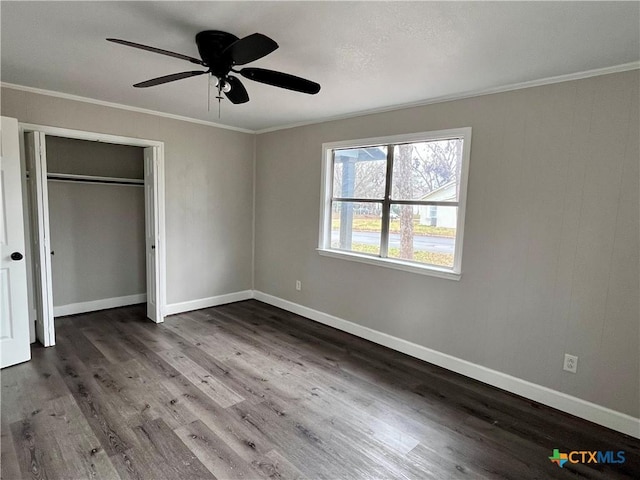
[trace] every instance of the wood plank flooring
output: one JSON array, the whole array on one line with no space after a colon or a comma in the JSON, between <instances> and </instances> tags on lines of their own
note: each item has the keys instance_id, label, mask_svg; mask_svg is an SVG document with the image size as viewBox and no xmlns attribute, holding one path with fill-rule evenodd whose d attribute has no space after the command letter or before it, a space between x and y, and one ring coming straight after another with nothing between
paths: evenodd
<instances>
[{"instance_id":1,"label":"wood plank flooring","mask_svg":"<svg viewBox=\"0 0 640 480\"><path fill-rule=\"evenodd\" d=\"M270 306L252 300L169 317L162 326L146 321L143 306L126 307L57 319L57 346L48 349L33 347L33 361L1 371L2 479L73 479L97 478L114 479L424 479L527 479L572 478L599 479L640 478L640 441L510 394ZM626 451L625 464L566 464L561 469L548 459L555 447L564 452L575 450Z\"/></svg>"}]
</instances>

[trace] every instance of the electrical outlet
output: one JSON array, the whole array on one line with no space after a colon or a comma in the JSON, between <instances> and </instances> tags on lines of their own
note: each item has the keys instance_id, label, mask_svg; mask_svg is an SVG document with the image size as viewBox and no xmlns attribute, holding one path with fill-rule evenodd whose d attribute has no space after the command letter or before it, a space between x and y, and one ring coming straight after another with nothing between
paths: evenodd
<instances>
[{"instance_id":1,"label":"electrical outlet","mask_svg":"<svg viewBox=\"0 0 640 480\"><path fill-rule=\"evenodd\" d=\"M296 281L296 289L297 291L301 291L301 281L297 280Z\"/></svg>"},{"instance_id":2,"label":"electrical outlet","mask_svg":"<svg viewBox=\"0 0 640 480\"><path fill-rule=\"evenodd\" d=\"M567 371L574 373L577 373L578 357L573 355L567 354L565 354L564 359L564 364L563 368L566 372Z\"/></svg>"}]
</instances>

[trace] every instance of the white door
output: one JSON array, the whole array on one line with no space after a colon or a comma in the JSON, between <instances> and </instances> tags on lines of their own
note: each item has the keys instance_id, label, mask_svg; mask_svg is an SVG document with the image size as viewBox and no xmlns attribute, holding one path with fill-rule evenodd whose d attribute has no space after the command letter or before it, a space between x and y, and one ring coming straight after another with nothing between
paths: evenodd
<instances>
[{"instance_id":1,"label":"white door","mask_svg":"<svg viewBox=\"0 0 640 480\"><path fill-rule=\"evenodd\" d=\"M28 132L25 141L27 167L30 173L30 185L32 205L32 231L35 272L35 290L37 314L36 323L36 339L46 347L55 345L55 332L53 310L52 275L49 226L47 177L45 134L41 132Z\"/></svg>"},{"instance_id":2,"label":"white door","mask_svg":"<svg viewBox=\"0 0 640 480\"><path fill-rule=\"evenodd\" d=\"M22 184L20 161L18 123L16 119L2 117L0 127L0 201L1 205L0 232L1 251L0 278L0 368L30 360L29 319L28 310L24 228Z\"/></svg>"},{"instance_id":3,"label":"white door","mask_svg":"<svg viewBox=\"0 0 640 480\"><path fill-rule=\"evenodd\" d=\"M145 199L145 227L146 261L147 303L147 317L157 323L163 322L158 295L160 288L159 277L157 273L158 257L158 253L160 246L158 242L159 238L157 211L155 207L157 203L157 188L156 181L158 180L156 159L157 151L157 147L146 147L144 150L144 177Z\"/></svg>"}]
</instances>

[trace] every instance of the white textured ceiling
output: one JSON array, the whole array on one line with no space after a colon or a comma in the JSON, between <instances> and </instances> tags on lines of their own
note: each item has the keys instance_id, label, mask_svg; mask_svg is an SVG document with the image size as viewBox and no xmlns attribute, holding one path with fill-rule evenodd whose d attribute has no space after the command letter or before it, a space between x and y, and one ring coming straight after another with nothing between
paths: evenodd
<instances>
[{"instance_id":1,"label":"white textured ceiling","mask_svg":"<svg viewBox=\"0 0 640 480\"><path fill-rule=\"evenodd\" d=\"M3 82L70 94L255 130L407 104L623 64L640 60L640 2L215 2L1 2L1 78ZM194 69L188 62L106 42L104 38L115 37L197 57L194 35L201 30L224 30L242 37L258 31L274 39L281 48L251 65L295 74L321 83L322 91L314 97L243 80L252 101L236 106L224 100L220 119L215 108L207 112L207 81L205 75L146 89L133 89L131 84L154 77Z\"/></svg>"}]
</instances>

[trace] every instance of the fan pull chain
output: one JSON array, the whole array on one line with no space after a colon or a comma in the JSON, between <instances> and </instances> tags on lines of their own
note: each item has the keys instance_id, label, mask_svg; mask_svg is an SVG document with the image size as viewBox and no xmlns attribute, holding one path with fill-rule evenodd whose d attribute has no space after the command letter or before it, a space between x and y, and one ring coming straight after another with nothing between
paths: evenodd
<instances>
[{"instance_id":1,"label":"fan pull chain","mask_svg":"<svg viewBox=\"0 0 640 480\"><path fill-rule=\"evenodd\" d=\"M221 95L222 90L222 86L223 82L220 80L218 80L218 86L217 84L218 90L218 94L216 97L218 100L218 118L221 118L221 101L223 98Z\"/></svg>"}]
</instances>

